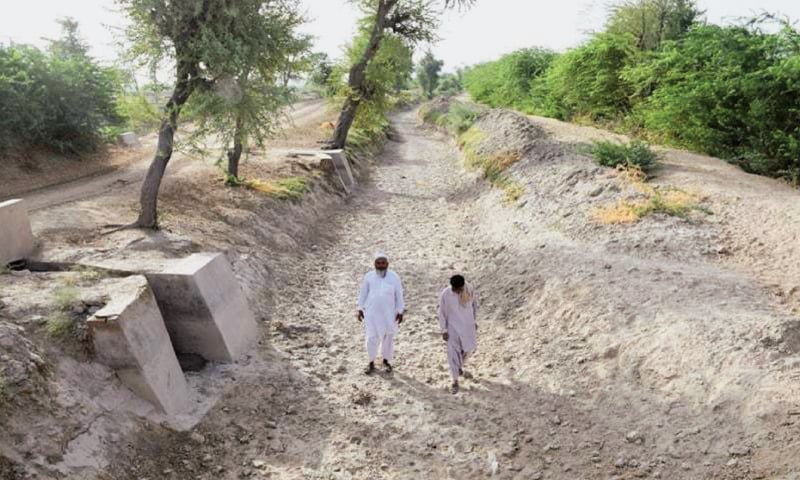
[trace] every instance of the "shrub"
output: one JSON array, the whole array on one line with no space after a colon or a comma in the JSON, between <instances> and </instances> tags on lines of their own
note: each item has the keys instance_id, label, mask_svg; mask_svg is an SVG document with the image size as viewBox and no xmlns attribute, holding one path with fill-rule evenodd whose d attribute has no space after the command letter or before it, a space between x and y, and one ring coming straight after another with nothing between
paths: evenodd
<instances>
[{"instance_id":1,"label":"shrub","mask_svg":"<svg viewBox=\"0 0 800 480\"><path fill-rule=\"evenodd\" d=\"M550 50L538 48L530 48L516 51L506 55L495 61L482 64L465 71L463 83L467 91L474 100L496 107L509 107L530 113L538 113L537 105L544 103L539 99L532 96L533 86L537 80L545 74L557 55Z\"/></svg>"},{"instance_id":2,"label":"shrub","mask_svg":"<svg viewBox=\"0 0 800 480\"><path fill-rule=\"evenodd\" d=\"M603 33L596 36L587 43L556 58L546 76L545 83L538 88L545 89L548 114L564 119L571 119L577 117L586 117L592 120L617 119L630 109L631 85L622 75L623 70L636 61L638 53L633 35L618 35Z\"/></svg>"},{"instance_id":3,"label":"shrub","mask_svg":"<svg viewBox=\"0 0 800 480\"><path fill-rule=\"evenodd\" d=\"M48 147L61 152L73 153L92 150L102 141L101 130L105 127L122 123L115 104L121 80L116 70L99 66L83 51L67 52L60 49L44 52L32 46L20 45L0 45L0 150L38 146Z\"/></svg>"},{"instance_id":4,"label":"shrub","mask_svg":"<svg viewBox=\"0 0 800 480\"><path fill-rule=\"evenodd\" d=\"M601 141L595 142L592 148L591 153L599 165L615 168L619 166L626 167L636 167L645 172L655 167L658 161L658 156L646 143L634 140L626 144L623 144L610 141Z\"/></svg>"},{"instance_id":5,"label":"shrub","mask_svg":"<svg viewBox=\"0 0 800 480\"><path fill-rule=\"evenodd\" d=\"M800 33L788 27L775 34L767 34L746 27L722 27L710 25L693 28L681 42L670 42L649 61L628 69L625 75L635 87L636 94L641 98L636 110L643 127L670 143L731 160L750 172L779 176L796 177L800 171L800 128L797 114L800 106Z\"/></svg>"}]
</instances>

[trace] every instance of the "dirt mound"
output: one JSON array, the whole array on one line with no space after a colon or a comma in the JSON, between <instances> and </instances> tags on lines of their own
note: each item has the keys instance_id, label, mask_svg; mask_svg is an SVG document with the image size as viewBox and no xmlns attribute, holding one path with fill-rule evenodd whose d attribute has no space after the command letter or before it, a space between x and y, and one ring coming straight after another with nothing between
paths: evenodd
<instances>
[{"instance_id":1,"label":"dirt mound","mask_svg":"<svg viewBox=\"0 0 800 480\"><path fill-rule=\"evenodd\" d=\"M538 156L542 156L541 152L545 138L545 132L528 120L525 116L506 110L491 109L479 116L473 127L483 134L477 148L477 153L484 155L492 155L502 152L516 152L522 157L536 151Z\"/></svg>"}]
</instances>

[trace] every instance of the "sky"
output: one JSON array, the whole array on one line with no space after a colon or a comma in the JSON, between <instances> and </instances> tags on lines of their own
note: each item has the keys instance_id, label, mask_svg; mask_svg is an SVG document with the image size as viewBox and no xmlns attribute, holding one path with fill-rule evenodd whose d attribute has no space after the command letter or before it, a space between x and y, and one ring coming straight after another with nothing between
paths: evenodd
<instances>
[{"instance_id":1,"label":"sky","mask_svg":"<svg viewBox=\"0 0 800 480\"><path fill-rule=\"evenodd\" d=\"M539 46L561 51L580 44L590 32L600 30L603 25L609 0L478 0L477 5L469 11L445 13L439 34L440 40L430 47L436 56L445 61L445 69L451 71L456 68L494 59L503 54L524 47ZM44 38L58 37L59 29L55 19L72 15L80 24L82 35L92 47L91 53L100 60L112 62L118 55L114 31L124 25L124 18L116 9L114 0L0 0L0 42L30 43L41 46ZM336 58L353 33L358 12L347 0L302 0L302 7L310 21L301 30L316 37L315 49ZM714 23L731 23L740 18L766 11L784 14L794 20L800 20L800 0L700 0L699 4L706 12L707 19Z\"/></svg>"}]
</instances>

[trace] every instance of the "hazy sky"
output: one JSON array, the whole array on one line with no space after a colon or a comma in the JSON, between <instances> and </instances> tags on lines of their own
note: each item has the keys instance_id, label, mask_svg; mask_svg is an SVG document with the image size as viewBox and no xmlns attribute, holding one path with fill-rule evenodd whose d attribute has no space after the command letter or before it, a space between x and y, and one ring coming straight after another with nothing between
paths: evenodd
<instances>
[{"instance_id":1,"label":"hazy sky","mask_svg":"<svg viewBox=\"0 0 800 480\"><path fill-rule=\"evenodd\" d=\"M609 0L478 0L477 6L468 12L447 12L439 35L442 40L433 46L434 53L445 60L447 69L492 59L514 49L531 46L541 46L562 50L576 45L586 38L587 32L601 29ZM112 60L117 56L112 28L121 26L124 21L115 9L114 0L0 0L0 42L10 40L41 45L41 38L58 36L59 28L53 20L69 14L80 22L82 34L91 43L93 55L104 60ZM317 36L316 48L336 57L352 34L358 12L345 0L303 0L304 8L311 21L302 30ZM700 0L701 7L706 10L708 19L716 23L729 23L741 17L764 11L784 13L794 20L800 19L800 0Z\"/></svg>"}]
</instances>

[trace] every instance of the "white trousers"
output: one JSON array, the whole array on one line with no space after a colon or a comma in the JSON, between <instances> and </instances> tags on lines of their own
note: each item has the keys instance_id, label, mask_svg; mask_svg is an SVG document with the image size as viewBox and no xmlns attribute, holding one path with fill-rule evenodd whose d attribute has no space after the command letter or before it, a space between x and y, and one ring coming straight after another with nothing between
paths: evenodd
<instances>
[{"instance_id":1,"label":"white trousers","mask_svg":"<svg viewBox=\"0 0 800 480\"><path fill-rule=\"evenodd\" d=\"M394 334L387 334L382 338L377 336L373 337L368 337L366 340L366 347L369 359L370 362L374 362L377 356L379 343L381 347L382 358L391 363L393 359L394 347Z\"/></svg>"}]
</instances>

